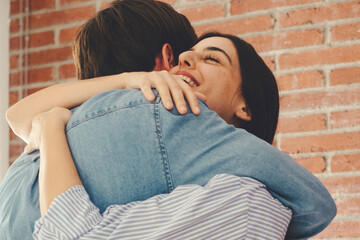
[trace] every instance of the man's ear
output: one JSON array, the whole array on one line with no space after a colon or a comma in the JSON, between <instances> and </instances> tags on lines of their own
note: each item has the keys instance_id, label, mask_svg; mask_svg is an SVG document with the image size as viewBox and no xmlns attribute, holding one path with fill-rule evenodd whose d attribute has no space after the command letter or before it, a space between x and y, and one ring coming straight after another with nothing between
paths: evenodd
<instances>
[{"instance_id":1,"label":"man's ear","mask_svg":"<svg viewBox=\"0 0 360 240\"><path fill-rule=\"evenodd\" d=\"M162 47L161 53L158 54L155 59L155 65L154 70L157 71L164 70L169 71L173 66L174 68L174 57L172 49L170 45L171 44L165 43Z\"/></svg>"},{"instance_id":2,"label":"man's ear","mask_svg":"<svg viewBox=\"0 0 360 240\"><path fill-rule=\"evenodd\" d=\"M244 121L248 121L247 122L251 121L251 112L249 108L244 104L246 103L239 105L235 112L235 115L240 119Z\"/></svg>"}]
</instances>

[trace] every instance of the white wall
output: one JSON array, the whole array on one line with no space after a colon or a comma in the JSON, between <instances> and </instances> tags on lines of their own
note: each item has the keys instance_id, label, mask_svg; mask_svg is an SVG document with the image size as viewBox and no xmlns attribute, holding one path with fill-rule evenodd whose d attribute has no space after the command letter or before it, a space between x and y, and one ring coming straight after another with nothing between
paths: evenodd
<instances>
[{"instance_id":1,"label":"white wall","mask_svg":"<svg viewBox=\"0 0 360 240\"><path fill-rule=\"evenodd\" d=\"M0 3L0 183L3 178L8 168L9 162L9 131L8 126L5 119L5 113L8 107L9 95L9 24L10 20L9 16L10 8L10 0L1 0Z\"/></svg>"}]
</instances>

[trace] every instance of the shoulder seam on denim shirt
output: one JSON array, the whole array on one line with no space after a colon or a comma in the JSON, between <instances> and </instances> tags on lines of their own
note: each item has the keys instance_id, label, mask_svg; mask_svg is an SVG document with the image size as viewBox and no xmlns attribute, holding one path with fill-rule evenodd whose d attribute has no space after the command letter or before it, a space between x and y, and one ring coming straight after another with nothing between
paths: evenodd
<instances>
[{"instance_id":1,"label":"shoulder seam on denim shirt","mask_svg":"<svg viewBox=\"0 0 360 240\"><path fill-rule=\"evenodd\" d=\"M160 112L159 110L161 102L159 96L157 96L155 101L154 104L154 116L156 128L156 133L158 140L160 149L160 153L164 169L164 173L168 192L169 192L173 191L174 187L170 169L170 165L167 157L167 153L164 141L163 142L163 137L161 128L160 119Z\"/></svg>"},{"instance_id":2,"label":"shoulder seam on denim shirt","mask_svg":"<svg viewBox=\"0 0 360 240\"><path fill-rule=\"evenodd\" d=\"M117 106L117 105L110 107L105 108L107 109L101 109L87 114L80 119L76 120L76 121L71 123L71 126L67 125L66 132L68 132L73 128L83 123L98 117L103 116L107 114L125 109L132 107L148 104L152 104L153 103L146 100L144 101L139 100L141 101L132 102L126 103L128 104L124 104Z\"/></svg>"}]
</instances>

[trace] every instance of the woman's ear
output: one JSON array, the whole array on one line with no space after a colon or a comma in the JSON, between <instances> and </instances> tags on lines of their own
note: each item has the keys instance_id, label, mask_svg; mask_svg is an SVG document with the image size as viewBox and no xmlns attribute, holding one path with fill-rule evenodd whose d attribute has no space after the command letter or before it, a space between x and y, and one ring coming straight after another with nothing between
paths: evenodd
<instances>
[{"instance_id":1,"label":"woman's ear","mask_svg":"<svg viewBox=\"0 0 360 240\"><path fill-rule=\"evenodd\" d=\"M244 104L242 104L236 109L235 114L238 118L244 121L248 121L247 122L251 121L251 112L249 108Z\"/></svg>"}]
</instances>

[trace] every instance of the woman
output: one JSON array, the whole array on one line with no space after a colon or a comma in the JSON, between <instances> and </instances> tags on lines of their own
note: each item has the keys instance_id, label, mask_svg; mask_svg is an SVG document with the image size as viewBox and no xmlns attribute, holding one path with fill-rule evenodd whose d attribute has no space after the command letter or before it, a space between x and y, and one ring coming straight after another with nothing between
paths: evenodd
<instances>
[{"instance_id":1,"label":"woman","mask_svg":"<svg viewBox=\"0 0 360 240\"><path fill-rule=\"evenodd\" d=\"M241 127L242 121L249 122L253 119L253 110L248 102L234 89L240 89L240 74L262 72L258 68L248 72L241 67L240 70L240 58L241 52L237 53L236 45L225 35L210 34L204 37L204 39L189 52L185 53L180 61L180 65L175 73L181 76L175 78L177 84L175 89L179 90L179 85L182 90L190 85L184 85L184 80L204 94L208 99L211 108L222 106L216 109L223 118L227 122ZM270 189L275 186L273 180L282 182L286 182L290 185L277 186L275 195L294 210L294 222L301 223L306 223L305 226L300 224L294 230L287 232L298 236L307 236L312 235L322 230L329 222L333 217L333 204L329 198L328 194L312 175L294 165L296 163L286 163L289 159L283 155L276 153L276 157L270 157L269 152L273 152L272 146L262 144L261 147L251 150L255 139L250 139L251 141L244 143L247 144L248 153L241 152L242 156L250 153L253 159L249 166L253 165L257 166L255 177L259 179L267 185ZM304 208L305 212L301 209L307 204L309 197L306 192L310 190L313 203L319 200L323 203L321 207L331 211L311 211L311 214L323 215L325 213L331 215L318 218L321 216L313 217L310 219L316 219L316 225L312 226L308 220L304 220L309 213L310 208ZM228 165L222 161L221 167L206 173L212 176L218 171L222 171L236 174L239 169L233 169L238 163ZM212 79L216 74L229 77L218 83L218 89L208 88L209 79L218 80L218 78ZM276 173L271 171L267 174L267 168L271 165L266 165L266 161L262 163L260 160L265 160L264 154L271 159L271 163L276 169ZM301 194L295 193L292 184L295 180L298 186L304 191ZM180 171L185 176L197 176L194 169L188 169L187 173ZM209 97L219 96L216 93L227 94L217 101L212 101ZM145 84L144 90L147 97L148 95L148 89L153 83L152 79L150 84ZM168 83L170 84L165 84L165 94L168 94L166 89L171 89L173 82ZM235 155L229 159L238 159L236 149L230 149ZM174 171L178 162L174 161L169 165L172 165ZM117 76L118 81L124 84L124 80L121 76ZM136 76L146 76L145 73L132 73ZM164 84L156 85L160 93ZM146 82L149 78L145 77L137 83ZM267 139L273 139L273 134L265 134L262 136L271 136ZM249 47L248 53L253 54L255 51ZM173 179L179 184L183 183L183 180ZM210 159L203 159L207 164L211 164ZM204 179L197 179L193 183L202 182ZM289 174L293 178L284 180ZM301 204L293 203L297 201L305 201ZM226 89L232 92L224 92L219 90ZM205 75L214 69L210 76ZM252 172L248 172L249 176L254 176ZM246 80L242 79L244 88ZM191 146L186 151L191 152ZM277 112L276 110L275 118L277 121ZM316 196L313 192L316 187ZM169 76L162 72L161 74L165 74L167 79ZM128 82L135 84L133 80ZM233 131L230 128L225 131ZM260 59L261 64L266 67ZM131 76L128 72L126 76ZM163 83L164 78L162 78L161 83ZM236 81L226 81L231 79ZM260 87L256 82L256 87ZM219 101L223 105L218 105ZM118 86L119 82L114 85ZM150 76L154 76L153 72ZM183 145L188 142L186 140ZM271 72L268 70L264 72ZM298 183L302 181L305 183Z\"/></svg>"}]
</instances>

